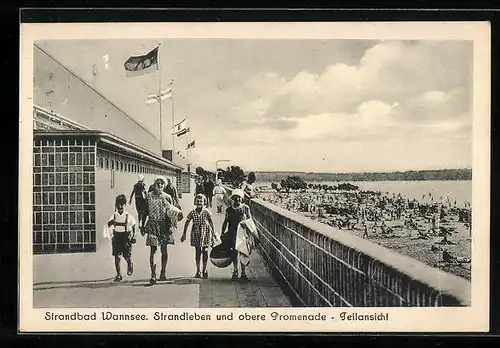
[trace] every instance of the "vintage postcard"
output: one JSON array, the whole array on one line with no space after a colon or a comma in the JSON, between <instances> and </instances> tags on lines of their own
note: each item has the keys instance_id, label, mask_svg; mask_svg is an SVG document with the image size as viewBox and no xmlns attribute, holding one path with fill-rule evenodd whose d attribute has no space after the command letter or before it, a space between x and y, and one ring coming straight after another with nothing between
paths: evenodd
<instances>
[{"instance_id":1,"label":"vintage postcard","mask_svg":"<svg viewBox=\"0 0 500 348\"><path fill-rule=\"evenodd\" d=\"M21 24L20 194L19 331L24 332L482 332L489 330L490 108L490 25L486 22L301 23L137 23Z\"/></svg>"}]
</instances>

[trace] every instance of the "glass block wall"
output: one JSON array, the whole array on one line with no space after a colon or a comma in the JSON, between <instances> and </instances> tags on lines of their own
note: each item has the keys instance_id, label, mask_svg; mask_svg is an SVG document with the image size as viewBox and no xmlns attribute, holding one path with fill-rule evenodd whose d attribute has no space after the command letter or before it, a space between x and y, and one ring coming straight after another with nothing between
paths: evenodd
<instances>
[{"instance_id":1,"label":"glass block wall","mask_svg":"<svg viewBox=\"0 0 500 348\"><path fill-rule=\"evenodd\" d=\"M33 153L33 250L34 254L80 252L92 252L96 250L95 198L95 174L96 144L93 140L41 139L35 139Z\"/></svg>"}]
</instances>

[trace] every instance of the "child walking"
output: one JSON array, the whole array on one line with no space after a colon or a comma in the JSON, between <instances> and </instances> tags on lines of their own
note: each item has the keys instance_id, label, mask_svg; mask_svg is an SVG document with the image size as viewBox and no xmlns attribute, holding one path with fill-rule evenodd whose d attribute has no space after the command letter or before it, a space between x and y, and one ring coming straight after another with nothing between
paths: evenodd
<instances>
[{"instance_id":1,"label":"child walking","mask_svg":"<svg viewBox=\"0 0 500 348\"><path fill-rule=\"evenodd\" d=\"M132 244L135 243L135 232L136 222L132 215L125 211L124 207L127 202L126 195L122 194L115 198L115 211L108 221L107 224L108 228L113 228L112 239L112 254L115 260L116 277L113 281L118 282L122 280L120 265L120 255L127 261L127 275L130 276L133 274L132 249Z\"/></svg>"},{"instance_id":2,"label":"child walking","mask_svg":"<svg viewBox=\"0 0 500 348\"><path fill-rule=\"evenodd\" d=\"M156 271L157 269L155 261L158 248L160 249L161 257L161 267L159 281L166 281L166 271L168 260L168 245L174 244L174 239L171 228L172 221L168 217L167 213L169 209L173 208L171 197L163 191L167 181L163 176L157 176L153 184L154 188L147 196L146 203L146 210L144 218L142 221L141 232L141 236L147 234L146 241L146 246L150 246L150 255L149 260L151 272L150 285L156 284Z\"/></svg>"},{"instance_id":3,"label":"child walking","mask_svg":"<svg viewBox=\"0 0 500 348\"><path fill-rule=\"evenodd\" d=\"M222 225L221 238L228 246L234 250L233 267L232 280L238 279L238 266L239 256L238 252L235 248L238 226L243 221L251 218L250 207L242 202L245 196L243 190L239 189L234 189L231 194L232 205L226 209L225 219ZM240 262L241 272L241 280L248 280L246 273L246 267L244 263Z\"/></svg>"},{"instance_id":4,"label":"child walking","mask_svg":"<svg viewBox=\"0 0 500 348\"><path fill-rule=\"evenodd\" d=\"M217 240L215 235L213 221L211 212L206 207L206 197L202 194L197 194L194 199L195 209L189 212L186 218L183 234L181 238L181 242L186 241L186 234L188 226L191 221L193 222L190 237L190 245L195 248L195 255L196 271L195 278L201 278L202 275L204 279L208 278L207 266L208 260L208 248L214 246ZM200 273L200 261L201 257L203 261L202 273Z\"/></svg>"}]
</instances>

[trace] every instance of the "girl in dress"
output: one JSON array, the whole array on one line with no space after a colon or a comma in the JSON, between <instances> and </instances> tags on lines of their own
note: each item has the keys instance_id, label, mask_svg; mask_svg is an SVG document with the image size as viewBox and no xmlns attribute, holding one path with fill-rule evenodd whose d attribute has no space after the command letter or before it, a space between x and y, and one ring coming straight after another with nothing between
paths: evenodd
<instances>
[{"instance_id":1,"label":"girl in dress","mask_svg":"<svg viewBox=\"0 0 500 348\"><path fill-rule=\"evenodd\" d=\"M174 239L170 227L170 221L167 217L167 211L172 204L170 196L163 191L166 184L166 179L161 176L156 176L154 183L154 190L147 194L146 205L146 210L144 218L142 222L141 235L147 234L146 241L146 245L150 247L150 260L151 274L150 285L156 284L156 270L155 255L159 246L161 253L161 264L160 281L166 280L166 268L168 260L168 255L167 248L168 244L174 244Z\"/></svg>"},{"instance_id":2,"label":"girl in dress","mask_svg":"<svg viewBox=\"0 0 500 348\"><path fill-rule=\"evenodd\" d=\"M194 201L196 208L189 212L185 221L183 234L181 238L181 242L186 241L186 235L189 223L193 220L190 237L190 245L195 248L195 255L196 271L195 278L201 278L202 275L204 279L208 278L207 266L208 260L208 248L214 246L217 241L214 231L214 227L211 212L206 207L206 197L202 194L196 194ZM203 264L202 273L200 273L200 260L202 256Z\"/></svg>"},{"instance_id":3,"label":"girl in dress","mask_svg":"<svg viewBox=\"0 0 500 348\"><path fill-rule=\"evenodd\" d=\"M238 253L235 249L238 225L239 225L241 221L251 218L250 207L242 202L245 196L244 192L240 189L234 189L231 194L232 205L226 209L225 219L222 225L221 238L224 243L234 250L233 269L232 279L238 279L238 262L239 260ZM241 280L248 280L245 270L246 266L240 262L241 270Z\"/></svg>"}]
</instances>

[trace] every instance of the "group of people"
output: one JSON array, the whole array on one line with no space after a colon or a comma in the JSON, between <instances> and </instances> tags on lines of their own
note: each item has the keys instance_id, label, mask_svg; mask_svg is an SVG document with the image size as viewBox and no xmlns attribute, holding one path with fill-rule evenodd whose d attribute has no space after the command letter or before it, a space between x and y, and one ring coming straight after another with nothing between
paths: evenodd
<instances>
[{"instance_id":1,"label":"group of people","mask_svg":"<svg viewBox=\"0 0 500 348\"><path fill-rule=\"evenodd\" d=\"M224 198L227 192L226 188L223 184L221 179L217 179L215 184L209 176L204 179L200 178L196 181L195 194L200 194L206 196L206 201L205 206L210 209L215 204L218 213L222 213L225 206L225 202Z\"/></svg>"},{"instance_id":2,"label":"group of people","mask_svg":"<svg viewBox=\"0 0 500 348\"><path fill-rule=\"evenodd\" d=\"M424 250L429 246L431 251L443 251L443 260L457 259L456 264L470 263L470 258L463 244L470 242L472 231L472 210L469 202L464 202L464 207L460 207L449 199L445 197L436 197L431 193L423 194L421 199L409 198L399 194L392 194L387 192L354 190L340 190L330 191L314 189L303 190L298 192L279 192L267 189L261 191L259 198L289 210L337 228L347 230L363 238L379 240L387 238L392 238L391 244L406 247L398 249L404 253L408 244L404 242L399 243L394 239L401 238L412 240L425 240L429 242L415 244L415 248L422 248L421 256L429 252ZM444 249L448 246L459 245L452 251Z\"/></svg>"},{"instance_id":3,"label":"group of people","mask_svg":"<svg viewBox=\"0 0 500 348\"><path fill-rule=\"evenodd\" d=\"M138 221L126 210L127 198L123 193L115 198L115 210L105 226L105 231L111 239L112 251L115 261L116 276L114 281L118 282L123 279L120 262L122 256L127 264L127 276L133 275L132 246L136 241L136 233L137 229L146 239L146 244L150 249L150 255L149 259L151 274L149 284L153 285L160 281L167 280L166 273L168 258L168 245L175 245L175 236L180 222L186 217L180 242L186 241L188 228L191 223L190 244L195 250L195 261L196 269L195 278L208 278L207 268L210 248L222 242L232 251L233 259L233 268L232 279L239 279L238 263L241 269L241 279L247 280L244 263L240 261L235 246L238 226L243 221L251 218L250 207L244 203L246 193L241 189L232 189L230 197L231 204L225 211L225 217L220 234L220 239L216 234L211 212L212 198L216 197L218 214L222 212L226 190L219 180L215 186L208 178L203 184L203 193L196 190L194 200L194 208L184 215L176 189L172 184L171 179L160 176L155 177L154 181L146 191L145 177L141 175L134 187L127 203L131 204L134 197ZM161 253L159 278L157 278L157 265L156 261L158 248Z\"/></svg>"}]
</instances>

